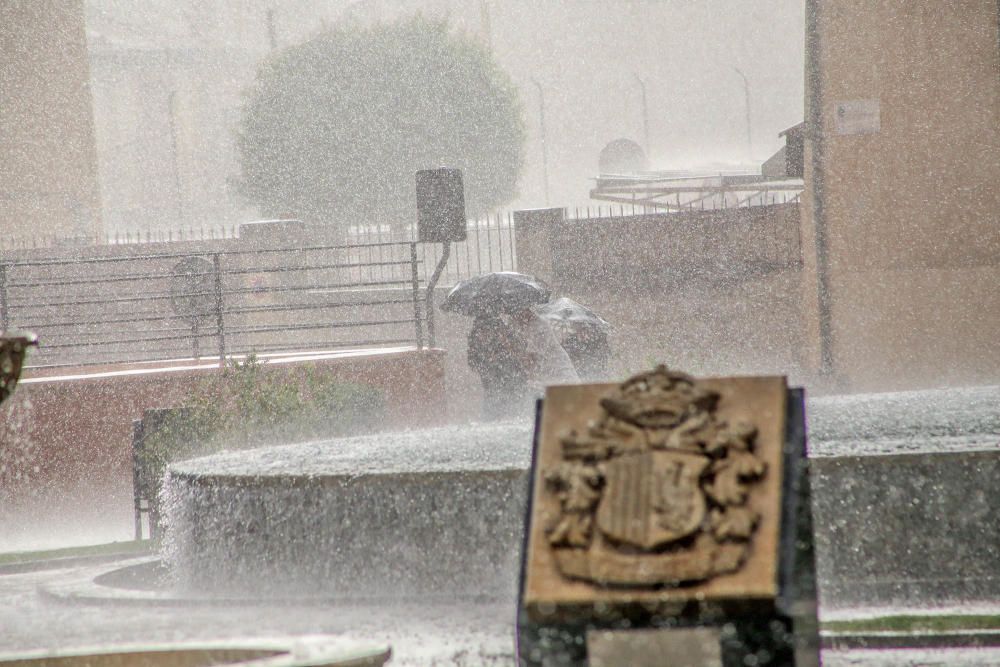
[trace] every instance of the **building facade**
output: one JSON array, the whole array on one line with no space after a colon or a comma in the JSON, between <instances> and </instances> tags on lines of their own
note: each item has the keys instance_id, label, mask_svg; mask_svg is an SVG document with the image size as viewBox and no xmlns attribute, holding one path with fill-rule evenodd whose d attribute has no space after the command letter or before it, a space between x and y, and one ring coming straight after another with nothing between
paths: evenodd
<instances>
[{"instance_id":1,"label":"building facade","mask_svg":"<svg viewBox=\"0 0 1000 667\"><path fill-rule=\"evenodd\" d=\"M8 247L26 239L47 236L84 243L98 238L103 230L83 0L6 0L0 3L0 188L0 245Z\"/></svg>"},{"instance_id":2,"label":"building facade","mask_svg":"<svg viewBox=\"0 0 1000 667\"><path fill-rule=\"evenodd\" d=\"M1000 370L1000 192L1000 7L995 0L907 0L811 0L807 1L806 133L803 241L806 276L804 291L814 367L847 388L892 388L994 382Z\"/></svg>"}]
</instances>

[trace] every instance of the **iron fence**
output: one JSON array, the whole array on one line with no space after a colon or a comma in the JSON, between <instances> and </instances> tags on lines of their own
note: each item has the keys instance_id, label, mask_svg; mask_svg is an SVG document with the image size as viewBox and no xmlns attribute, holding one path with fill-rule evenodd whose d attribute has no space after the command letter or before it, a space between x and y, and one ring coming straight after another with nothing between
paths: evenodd
<instances>
[{"instance_id":1,"label":"iron fence","mask_svg":"<svg viewBox=\"0 0 1000 667\"><path fill-rule=\"evenodd\" d=\"M495 271L517 271L516 238L512 213L499 213L494 215L468 221L466 231L468 237L465 241L451 244L450 257L438 284L445 287L467 278ZM416 240L416 230L412 225L399 230L386 225L351 226L348 237L354 239L363 246L388 243L408 243ZM442 246L438 244L418 244L423 280L429 278L441 257Z\"/></svg>"},{"instance_id":2,"label":"iron fence","mask_svg":"<svg viewBox=\"0 0 1000 667\"><path fill-rule=\"evenodd\" d=\"M680 193L674 193L675 197L669 201L652 204L637 202L612 203L572 207L565 208L566 219L582 221L620 217L659 216L670 214L743 209L799 203L802 195L800 190L791 192L779 191L756 191L748 193L730 188L725 190L720 188L707 193L705 190L691 191L682 197Z\"/></svg>"},{"instance_id":3,"label":"iron fence","mask_svg":"<svg viewBox=\"0 0 1000 667\"><path fill-rule=\"evenodd\" d=\"M38 334L42 345L31 361L36 366L96 364L210 356L222 359L234 354L424 345L422 254L414 242L373 243L244 250L236 249L52 260L0 262L0 329L30 329Z\"/></svg>"},{"instance_id":4,"label":"iron fence","mask_svg":"<svg viewBox=\"0 0 1000 667\"><path fill-rule=\"evenodd\" d=\"M449 285L466 278L492 271L516 270L516 248L514 227L511 212L505 212L470 220L467 224L467 241L452 244L452 257L441 279L441 285ZM416 230L413 225L399 226L370 224L364 225L349 225L343 238L343 245L354 248L352 259L361 262L381 262L405 259L409 251L405 246L418 240ZM105 235L98 245L126 248L135 246L189 243L193 241L208 244L239 240L239 225L216 225L165 229L146 229L116 230ZM94 245L90 239L64 238L48 235L21 238L11 241L0 238L0 250L21 250L74 248ZM421 267L421 278L426 281L440 257L441 247L433 244L419 244L418 251Z\"/></svg>"}]
</instances>

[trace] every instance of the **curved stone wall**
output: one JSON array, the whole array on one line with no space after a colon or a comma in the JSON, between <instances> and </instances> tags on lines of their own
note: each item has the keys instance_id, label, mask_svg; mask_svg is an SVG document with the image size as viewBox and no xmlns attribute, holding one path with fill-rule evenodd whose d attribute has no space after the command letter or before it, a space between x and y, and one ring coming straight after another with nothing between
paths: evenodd
<instances>
[{"instance_id":1,"label":"curved stone wall","mask_svg":"<svg viewBox=\"0 0 1000 667\"><path fill-rule=\"evenodd\" d=\"M529 425L502 424L443 428L225 453L171 466L165 488L167 532L165 555L181 588L218 594L288 597L374 598L441 595L508 597L515 595L531 445Z\"/></svg>"},{"instance_id":2,"label":"curved stone wall","mask_svg":"<svg viewBox=\"0 0 1000 667\"><path fill-rule=\"evenodd\" d=\"M530 427L507 424L450 428L265 449L210 457L173 466L169 483L168 556L183 586L190 590L276 596L301 595L372 597L417 595L512 596L516 593L530 461ZM994 553L1000 541L1000 508L994 486L1000 472L999 418L1000 387L970 388L818 398L808 402L814 521L821 608L828 610L851 607L918 607L994 600L1000 592L1000 567Z\"/></svg>"}]
</instances>

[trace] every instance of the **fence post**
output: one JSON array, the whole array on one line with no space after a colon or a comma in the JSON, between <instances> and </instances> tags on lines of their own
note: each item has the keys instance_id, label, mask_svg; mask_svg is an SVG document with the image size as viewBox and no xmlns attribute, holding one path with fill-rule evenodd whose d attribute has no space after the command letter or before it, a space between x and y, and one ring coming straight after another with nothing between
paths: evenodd
<instances>
[{"instance_id":1,"label":"fence post","mask_svg":"<svg viewBox=\"0 0 1000 667\"><path fill-rule=\"evenodd\" d=\"M219 354L219 369L225 368L225 340L224 329L222 275L221 266L221 253L214 253L213 259L215 278L215 292L217 327Z\"/></svg>"},{"instance_id":2,"label":"fence post","mask_svg":"<svg viewBox=\"0 0 1000 667\"><path fill-rule=\"evenodd\" d=\"M411 286L414 311L415 333L417 345L418 349L423 349L423 329L420 310L419 287L419 278L417 256L417 243L410 242L410 249L411 277Z\"/></svg>"},{"instance_id":3,"label":"fence post","mask_svg":"<svg viewBox=\"0 0 1000 667\"><path fill-rule=\"evenodd\" d=\"M143 420L139 419L132 422L133 431L131 447L133 474L133 498L134 520L134 532L135 540L143 539L142 520L142 515L145 510L142 501L144 497L142 485L144 478L141 472L141 461L144 432ZM150 521L150 533L153 533L152 521Z\"/></svg>"},{"instance_id":4,"label":"fence post","mask_svg":"<svg viewBox=\"0 0 1000 667\"><path fill-rule=\"evenodd\" d=\"M0 332L5 331L9 328L8 297L7 292L7 265L0 262Z\"/></svg>"},{"instance_id":5,"label":"fence post","mask_svg":"<svg viewBox=\"0 0 1000 667\"><path fill-rule=\"evenodd\" d=\"M450 255L451 247L451 242L446 241L442 243L442 252L435 269L427 284L426 305L426 312L428 336L428 347L435 348L434 296L436 286L442 272L446 266Z\"/></svg>"},{"instance_id":6,"label":"fence post","mask_svg":"<svg viewBox=\"0 0 1000 667\"><path fill-rule=\"evenodd\" d=\"M192 319L191 328L192 352L193 356L196 361L200 360L200 352L199 329L198 316L196 316Z\"/></svg>"}]
</instances>

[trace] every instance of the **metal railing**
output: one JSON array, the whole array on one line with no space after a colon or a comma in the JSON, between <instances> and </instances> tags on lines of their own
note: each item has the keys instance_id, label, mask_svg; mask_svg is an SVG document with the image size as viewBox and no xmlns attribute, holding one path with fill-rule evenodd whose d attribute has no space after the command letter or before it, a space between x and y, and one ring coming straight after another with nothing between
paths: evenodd
<instances>
[{"instance_id":1,"label":"metal railing","mask_svg":"<svg viewBox=\"0 0 1000 667\"><path fill-rule=\"evenodd\" d=\"M438 285L445 286L452 285L464 279L495 271L517 271L517 260L515 226L512 213L500 213L478 219L467 221L467 241L451 244L451 256ZM393 242L409 242L416 239L416 228L410 227L400 230L394 230L387 225L379 226L356 226L349 229L350 237L363 244ZM422 277L427 280L441 256L442 248L439 244L419 244L419 250L422 268Z\"/></svg>"},{"instance_id":2,"label":"metal railing","mask_svg":"<svg viewBox=\"0 0 1000 667\"><path fill-rule=\"evenodd\" d=\"M379 243L243 250L233 249L90 258L0 262L0 329L30 329L39 335L41 346L31 360L34 366L99 364L210 356L222 360L235 354L398 346L424 347L421 253L416 242Z\"/></svg>"},{"instance_id":3,"label":"metal railing","mask_svg":"<svg viewBox=\"0 0 1000 667\"><path fill-rule=\"evenodd\" d=\"M737 209L747 209L765 206L773 206L800 202L802 191L790 192L762 192L744 193L730 189L724 193L716 192L714 197L704 196L703 190L693 194L686 198L682 198L675 193L677 199L656 205L630 202L566 208L566 220L586 220L624 217L647 216L658 216L675 213L689 213L703 211L721 211Z\"/></svg>"},{"instance_id":4,"label":"metal railing","mask_svg":"<svg viewBox=\"0 0 1000 667\"><path fill-rule=\"evenodd\" d=\"M442 285L451 285L460 280L487 272L516 270L516 246L512 212L499 213L467 221L467 241L452 245L452 258L442 277ZM206 249L239 241L239 225L120 230L107 233L97 245L101 247L113 246L124 254L132 249L155 245L157 253L181 244L202 243ZM417 240L417 232L413 226L367 225L351 225L346 230L344 245L355 248L352 257L356 261L374 262L409 257L406 245ZM53 249L65 252L94 246L91 240L85 238L63 239L49 234L12 240L0 238L0 255L5 251L34 251ZM440 246L419 244L418 249L422 279L426 279L435 267L441 251Z\"/></svg>"},{"instance_id":5,"label":"metal railing","mask_svg":"<svg viewBox=\"0 0 1000 667\"><path fill-rule=\"evenodd\" d=\"M613 213L613 205L665 212L702 211L774 205L798 201L805 187L802 178L768 178L758 175L720 175L678 176L649 175L631 176L606 175L598 178L596 186L590 192L590 199L611 203L607 208Z\"/></svg>"}]
</instances>

